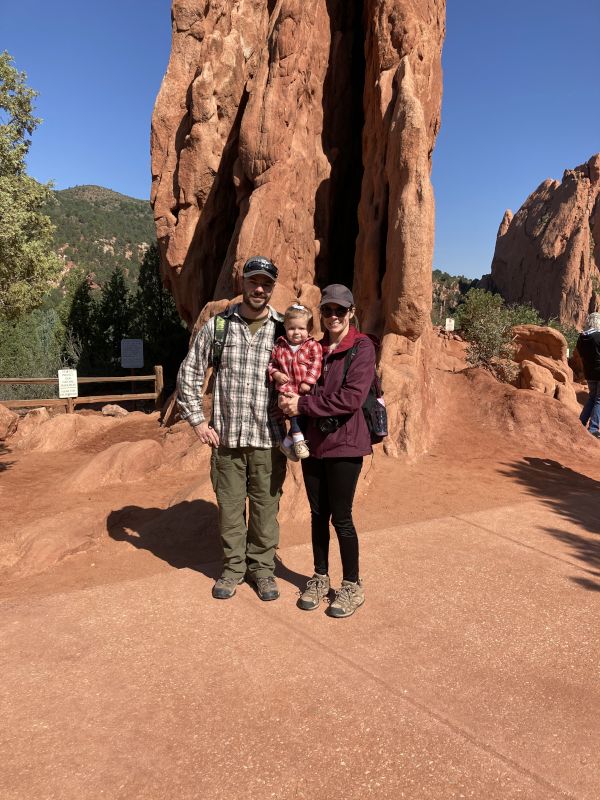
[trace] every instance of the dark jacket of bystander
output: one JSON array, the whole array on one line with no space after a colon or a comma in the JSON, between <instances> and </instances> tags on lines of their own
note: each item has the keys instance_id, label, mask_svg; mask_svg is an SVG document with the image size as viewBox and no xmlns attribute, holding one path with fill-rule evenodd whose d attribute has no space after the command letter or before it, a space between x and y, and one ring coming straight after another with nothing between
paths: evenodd
<instances>
[{"instance_id":1,"label":"dark jacket of bystander","mask_svg":"<svg viewBox=\"0 0 600 800\"><path fill-rule=\"evenodd\" d=\"M584 373L586 380L591 380L596 381L600 380L600 331L596 330L587 330L580 334L576 346L583 364Z\"/></svg>"}]
</instances>

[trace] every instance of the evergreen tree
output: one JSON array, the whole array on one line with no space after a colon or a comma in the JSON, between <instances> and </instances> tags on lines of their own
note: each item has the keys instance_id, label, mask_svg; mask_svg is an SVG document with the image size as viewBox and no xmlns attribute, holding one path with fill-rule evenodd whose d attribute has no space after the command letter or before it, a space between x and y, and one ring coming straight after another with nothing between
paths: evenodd
<instances>
[{"instance_id":1,"label":"evergreen tree","mask_svg":"<svg viewBox=\"0 0 600 800\"><path fill-rule=\"evenodd\" d=\"M15 68L11 57L6 51L0 54L0 316L6 319L15 319L39 305L48 289L50 281L57 277L62 267L61 261L52 251L54 229L48 217L42 211L51 196L51 186L38 183L25 173L25 160L30 144L30 137L40 120L33 115L33 101L37 93L25 85L26 75Z\"/></svg>"},{"instance_id":2,"label":"evergreen tree","mask_svg":"<svg viewBox=\"0 0 600 800\"><path fill-rule=\"evenodd\" d=\"M137 292L134 299L133 330L135 334L144 340L145 361L147 365L163 365L166 386L170 387L174 385L178 368L188 349L189 336L179 316L173 299L162 283L158 248L154 243L147 251L140 267Z\"/></svg>"},{"instance_id":3,"label":"evergreen tree","mask_svg":"<svg viewBox=\"0 0 600 800\"><path fill-rule=\"evenodd\" d=\"M101 296L93 327L94 333L93 349L97 359L95 366L113 371L120 366L120 355L121 339L129 337L132 328L131 311L131 302L122 267L116 267L111 275L110 280L102 287Z\"/></svg>"},{"instance_id":4,"label":"evergreen tree","mask_svg":"<svg viewBox=\"0 0 600 800\"><path fill-rule=\"evenodd\" d=\"M100 355L95 350L99 335L97 331L97 309L88 278L80 275L77 284L70 283L67 288L67 294L64 305L68 310L68 316L65 325L67 333L66 338L78 344L80 352L77 368L81 375L89 375L93 374ZM73 287L72 292L68 291Z\"/></svg>"}]
</instances>

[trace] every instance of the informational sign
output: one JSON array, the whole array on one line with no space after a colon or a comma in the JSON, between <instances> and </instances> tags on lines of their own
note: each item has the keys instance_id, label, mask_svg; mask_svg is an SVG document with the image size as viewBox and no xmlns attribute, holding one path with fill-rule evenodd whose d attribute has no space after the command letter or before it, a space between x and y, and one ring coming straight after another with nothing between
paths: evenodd
<instances>
[{"instance_id":1,"label":"informational sign","mask_svg":"<svg viewBox=\"0 0 600 800\"><path fill-rule=\"evenodd\" d=\"M73 369L63 369L58 370L59 392L59 398L71 398L78 397L78 387L77 370Z\"/></svg>"},{"instance_id":2,"label":"informational sign","mask_svg":"<svg viewBox=\"0 0 600 800\"><path fill-rule=\"evenodd\" d=\"M454 318L446 318L445 323L445 331L450 332L454 331L455 327L455 322Z\"/></svg>"},{"instance_id":3,"label":"informational sign","mask_svg":"<svg viewBox=\"0 0 600 800\"><path fill-rule=\"evenodd\" d=\"M144 364L143 343L143 339L121 339L121 366L124 368L143 368Z\"/></svg>"}]
</instances>

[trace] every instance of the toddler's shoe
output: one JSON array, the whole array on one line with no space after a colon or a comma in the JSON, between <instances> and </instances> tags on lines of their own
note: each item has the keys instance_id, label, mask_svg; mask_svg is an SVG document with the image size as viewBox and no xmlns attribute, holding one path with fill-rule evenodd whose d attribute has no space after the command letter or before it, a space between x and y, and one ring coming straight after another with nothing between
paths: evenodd
<instances>
[{"instance_id":1,"label":"toddler's shoe","mask_svg":"<svg viewBox=\"0 0 600 800\"><path fill-rule=\"evenodd\" d=\"M306 441L302 440L293 444L293 448L295 455L297 459L304 459L310 457L310 452Z\"/></svg>"},{"instance_id":2,"label":"toddler's shoe","mask_svg":"<svg viewBox=\"0 0 600 800\"><path fill-rule=\"evenodd\" d=\"M299 460L295 452L294 447L290 446L290 447L287 446L282 442L279 446L280 451L286 456L286 458L294 462L296 462Z\"/></svg>"}]
</instances>

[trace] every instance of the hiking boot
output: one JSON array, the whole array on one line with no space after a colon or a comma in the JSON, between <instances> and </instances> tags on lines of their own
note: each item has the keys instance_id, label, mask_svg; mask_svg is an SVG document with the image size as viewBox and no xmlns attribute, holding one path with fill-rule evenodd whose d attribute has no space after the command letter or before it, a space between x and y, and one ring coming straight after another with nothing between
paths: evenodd
<instances>
[{"instance_id":1,"label":"hiking boot","mask_svg":"<svg viewBox=\"0 0 600 800\"><path fill-rule=\"evenodd\" d=\"M260 599L264 601L269 601L277 599L280 595L275 578L272 576L267 576L255 577L251 575L247 575L247 580L254 584L257 593Z\"/></svg>"},{"instance_id":2,"label":"hiking boot","mask_svg":"<svg viewBox=\"0 0 600 800\"><path fill-rule=\"evenodd\" d=\"M294 443L293 448L295 455L298 459L304 459L309 457L310 453L307 442L304 440Z\"/></svg>"},{"instance_id":3,"label":"hiking boot","mask_svg":"<svg viewBox=\"0 0 600 800\"><path fill-rule=\"evenodd\" d=\"M365 601L364 593L362 585L360 582L355 583L343 580L341 587L336 593L335 598L329 607L328 612L329 615L336 618L343 618L351 616Z\"/></svg>"},{"instance_id":4,"label":"hiking boot","mask_svg":"<svg viewBox=\"0 0 600 800\"><path fill-rule=\"evenodd\" d=\"M243 578L222 576L214 583L212 590L212 596L216 599L229 599L235 595L237 585L243 582Z\"/></svg>"},{"instance_id":5,"label":"hiking boot","mask_svg":"<svg viewBox=\"0 0 600 800\"><path fill-rule=\"evenodd\" d=\"M314 610L318 608L322 599L326 598L330 591L330 580L328 575L322 575L315 573L312 578L308 580L304 591L297 602L297 606L303 610Z\"/></svg>"},{"instance_id":6,"label":"hiking boot","mask_svg":"<svg viewBox=\"0 0 600 800\"><path fill-rule=\"evenodd\" d=\"M282 442L279 446L280 451L286 456L286 458L294 462L296 462L299 460L295 452L293 447L288 447Z\"/></svg>"}]
</instances>

